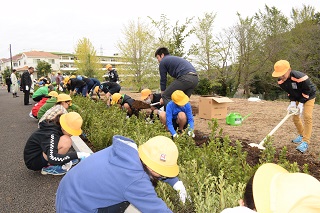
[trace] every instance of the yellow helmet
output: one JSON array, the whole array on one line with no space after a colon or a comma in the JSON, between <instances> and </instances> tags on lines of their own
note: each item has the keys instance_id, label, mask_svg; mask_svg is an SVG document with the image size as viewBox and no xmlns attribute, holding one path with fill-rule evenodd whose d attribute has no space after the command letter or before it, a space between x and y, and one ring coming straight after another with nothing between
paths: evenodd
<instances>
[{"instance_id":1,"label":"yellow helmet","mask_svg":"<svg viewBox=\"0 0 320 213\"><path fill-rule=\"evenodd\" d=\"M141 92L141 100L145 100L151 93L152 95L152 91L149 89L143 89Z\"/></svg>"},{"instance_id":2,"label":"yellow helmet","mask_svg":"<svg viewBox=\"0 0 320 213\"><path fill-rule=\"evenodd\" d=\"M60 119L59 119L61 127L68 133L72 135L73 136L79 136L82 132L81 125L82 127L83 120L81 116L76 112L71 112L61 115Z\"/></svg>"},{"instance_id":3,"label":"yellow helmet","mask_svg":"<svg viewBox=\"0 0 320 213\"><path fill-rule=\"evenodd\" d=\"M119 93L114 93L112 96L112 100L111 104L114 105L112 104L117 104L117 103L121 97L122 95Z\"/></svg>"},{"instance_id":4,"label":"yellow helmet","mask_svg":"<svg viewBox=\"0 0 320 213\"><path fill-rule=\"evenodd\" d=\"M171 96L172 101L179 106L183 106L187 104L189 102L189 98L184 92L180 90L177 90L173 92Z\"/></svg>"},{"instance_id":5,"label":"yellow helmet","mask_svg":"<svg viewBox=\"0 0 320 213\"><path fill-rule=\"evenodd\" d=\"M170 138L163 136L155 136L147 141L147 142L139 146L138 150L139 156L143 163L148 167L157 173L165 177L176 177L179 172L179 166L177 165L178 153L178 149L174 142Z\"/></svg>"},{"instance_id":6,"label":"yellow helmet","mask_svg":"<svg viewBox=\"0 0 320 213\"><path fill-rule=\"evenodd\" d=\"M107 64L106 67L106 69L112 68L112 65L111 64Z\"/></svg>"},{"instance_id":7,"label":"yellow helmet","mask_svg":"<svg viewBox=\"0 0 320 213\"><path fill-rule=\"evenodd\" d=\"M67 84L70 79L70 77L66 76L68 77L65 77L63 81L65 85L66 84Z\"/></svg>"},{"instance_id":8,"label":"yellow helmet","mask_svg":"<svg viewBox=\"0 0 320 213\"><path fill-rule=\"evenodd\" d=\"M99 86L97 86L94 88L94 92L97 93L99 92Z\"/></svg>"},{"instance_id":9,"label":"yellow helmet","mask_svg":"<svg viewBox=\"0 0 320 213\"><path fill-rule=\"evenodd\" d=\"M58 95L57 98L57 104L58 102L67 101L72 101L72 98L69 96L71 95L69 95L62 93Z\"/></svg>"},{"instance_id":10,"label":"yellow helmet","mask_svg":"<svg viewBox=\"0 0 320 213\"><path fill-rule=\"evenodd\" d=\"M51 91L48 95L48 96L57 98L58 94L56 91Z\"/></svg>"}]
</instances>

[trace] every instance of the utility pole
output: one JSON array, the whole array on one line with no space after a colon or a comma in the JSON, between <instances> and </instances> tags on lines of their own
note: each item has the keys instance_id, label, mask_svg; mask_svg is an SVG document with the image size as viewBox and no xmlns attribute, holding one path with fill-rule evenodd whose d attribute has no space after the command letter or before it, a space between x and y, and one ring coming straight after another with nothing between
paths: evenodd
<instances>
[{"instance_id":1,"label":"utility pole","mask_svg":"<svg viewBox=\"0 0 320 213\"><path fill-rule=\"evenodd\" d=\"M10 46L10 53L11 67L11 73L13 71L13 67L12 56L11 47L11 43Z\"/></svg>"}]
</instances>

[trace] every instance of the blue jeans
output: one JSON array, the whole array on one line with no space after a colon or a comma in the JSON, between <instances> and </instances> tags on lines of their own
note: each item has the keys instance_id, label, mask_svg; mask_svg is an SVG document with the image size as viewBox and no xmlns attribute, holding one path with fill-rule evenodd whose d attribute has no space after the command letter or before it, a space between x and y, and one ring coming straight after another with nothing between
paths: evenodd
<instances>
[{"instance_id":1,"label":"blue jeans","mask_svg":"<svg viewBox=\"0 0 320 213\"><path fill-rule=\"evenodd\" d=\"M87 93L87 85L85 85L79 88L76 88L77 94L82 94L83 97L86 97Z\"/></svg>"}]
</instances>

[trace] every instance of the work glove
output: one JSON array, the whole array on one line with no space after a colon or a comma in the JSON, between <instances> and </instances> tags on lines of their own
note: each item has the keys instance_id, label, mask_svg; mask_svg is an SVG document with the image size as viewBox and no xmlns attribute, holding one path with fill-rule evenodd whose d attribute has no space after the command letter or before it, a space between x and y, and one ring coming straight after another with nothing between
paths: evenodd
<instances>
[{"instance_id":1,"label":"work glove","mask_svg":"<svg viewBox=\"0 0 320 213\"><path fill-rule=\"evenodd\" d=\"M296 107L296 102L295 101L291 101L289 107L288 105L287 111L288 111L292 108L296 108L297 106Z\"/></svg>"},{"instance_id":2,"label":"work glove","mask_svg":"<svg viewBox=\"0 0 320 213\"><path fill-rule=\"evenodd\" d=\"M185 187L182 181L178 181L173 185L173 189L177 191L179 194L180 201L183 203L185 203L187 197L190 201L190 197L187 194Z\"/></svg>"},{"instance_id":3,"label":"work glove","mask_svg":"<svg viewBox=\"0 0 320 213\"><path fill-rule=\"evenodd\" d=\"M193 131L194 130L190 130L187 132L188 136L189 136L193 138L195 137L195 135Z\"/></svg>"},{"instance_id":4,"label":"work glove","mask_svg":"<svg viewBox=\"0 0 320 213\"><path fill-rule=\"evenodd\" d=\"M62 169L66 171L69 171L71 169L72 165L72 161L68 161L70 162L64 164L63 166L62 164Z\"/></svg>"},{"instance_id":5,"label":"work glove","mask_svg":"<svg viewBox=\"0 0 320 213\"><path fill-rule=\"evenodd\" d=\"M299 109L299 113L301 117L303 110L303 103L299 103L297 107Z\"/></svg>"},{"instance_id":6,"label":"work glove","mask_svg":"<svg viewBox=\"0 0 320 213\"><path fill-rule=\"evenodd\" d=\"M77 152L77 154L78 158L82 160L90 156L91 154L92 153L82 152Z\"/></svg>"},{"instance_id":7,"label":"work glove","mask_svg":"<svg viewBox=\"0 0 320 213\"><path fill-rule=\"evenodd\" d=\"M179 136L176 132L175 134L171 136L172 140L179 137Z\"/></svg>"}]
</instances>

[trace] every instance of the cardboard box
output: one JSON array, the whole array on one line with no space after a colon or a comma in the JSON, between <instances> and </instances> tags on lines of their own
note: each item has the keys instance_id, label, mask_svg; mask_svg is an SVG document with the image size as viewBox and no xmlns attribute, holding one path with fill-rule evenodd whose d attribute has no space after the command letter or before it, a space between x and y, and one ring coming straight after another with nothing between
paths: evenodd
<instances>
[{"instance_id":1,"label":"cardboard box","mask_svg":"<svg viewBox=\"0 0 320 213\"><path fill-rule=\"evenodd\" d=\"M209 119L215 118L218 119L225 119L227 115L227 111L228 103L233 102L232 100L227 97L221 97L205 96L201 96L199 99L199 116L200 118Z\"/></svg>"}]
</instances>

